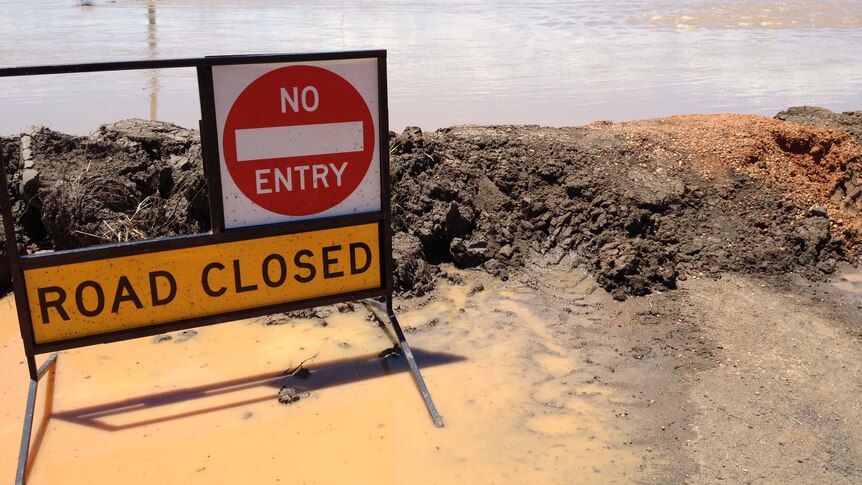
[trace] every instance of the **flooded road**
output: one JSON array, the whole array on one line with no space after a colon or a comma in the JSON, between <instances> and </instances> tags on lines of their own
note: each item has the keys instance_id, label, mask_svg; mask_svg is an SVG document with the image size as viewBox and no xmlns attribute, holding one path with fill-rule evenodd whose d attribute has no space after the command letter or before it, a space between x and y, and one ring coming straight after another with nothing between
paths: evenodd
<instances>
[{"instance_id":1,"label":"flooded road","mask_svg":"<svg viewBox=\"0 0 862 485\"><path fill-rule=\"evenodd\" d=\"M324 4L303 0L277 3L252 0L191 2L182 0L98 1L87 8L72 0L50 0L36 3L0 0L0 66L11 66L104 61L178 58L210 55L374 49L388 49L391 129L399 131L409 124L431 129L463 123L577 125L603 119L624 120L688 113L732 112L771 115L792 105L814 104L838 111L859 109L862 98L862 58L856 54L862 42L862 4L854 1L685 1L651 2L616 0L608 2L548 0L528 3L499 0L476 1L338 2ZM0 80L0 134L18 133L31 124L43 124L68 133L84 134L104 123L131 117L158 119L196 128L200 115L194 70L184 69Z\"/></svg>"},{"instance_id":2,"label":"flooded road","mask_svg":"<svg viewBox=\"0 0 862 485\"><path fill-rule=\"evenodd\" d=\"M613 388L575 376L582 368L585 354L554 334L558 325L591 326L604 316L583 302L565 312L542 305L540 293L522 285L498 282L478 273L464 273L464 285L445 285L435 297L403 311L401 319L447 427L435 429L402 357L379 358L379 352L392 346L391 339L360 305L353 312L341 313L330 307L320 318L292 320L282 317L229 323L155 339L143 339L61 352L56 369L40 386L30 475L30 483L347 483L553 483L572 483L574 477L598 479L605 483L628 482L638 472L640 447L625 447L626 436L611 404L622 398ZM0 301L2 324L0 356L2 408L0 471L11 477L20 429L27 380L10 297ZM582 273L565 273L573 293L565 298L581 303L595 287ZM276 399L283 387L290 387L300 400L287 406Z\"/></svg>"},{"instance_id":3,"label":"flooded road","mask_svg":"<svg viewBox=\"0 0 862 485\"><path fill-rule=\"evenodd\" d=\"M350 308L325 307L292 319L282 315L222 324L179 333L61 352L56 369L42 380L37 406L28 483L403 483L708 483L757 477L779 484L801 476L806 483L857 483L862 473L856 401L845 399L859 388L858 341L859 269L851 271L830 285L853 299L787 293L735 274L718 279L691 278L679 290L616 302L581 271L563 265L528 266L519 281L502 282L482 273L445 267L438 291L421 298L396 301L400 317L446 427L435 429L402 357L392 355L393 338L359 303ZM10 296L0 301L0 440L0 472L10 478L15 467L28 377Z\"/></svg>"}]
</instances>

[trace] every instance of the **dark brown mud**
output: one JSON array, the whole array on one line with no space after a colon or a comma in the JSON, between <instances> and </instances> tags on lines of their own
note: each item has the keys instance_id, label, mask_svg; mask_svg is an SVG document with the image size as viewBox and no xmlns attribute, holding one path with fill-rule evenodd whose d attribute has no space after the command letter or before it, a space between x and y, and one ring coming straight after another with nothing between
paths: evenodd
<instances>
[{"instance_id":1,"label":"dark brown mud","mask_svg":"<svg viewBox=\"0 0 862 485\"><path fill-rule=\"evenodd\" d=\"M457 127L430 133L411 128L394 138L392 164L396 231L414 247L420 244L427 262L451 261L461 267L481 267L502 277L521 268L526 258L545 253L573 253L605 289L618 298L676 288L677 281L692 275L732 272L763 275L797 274L819 280L834 272L838 261L855 259L860 238L859 195L852 184L859 178L862 149L848 133L749 116L719 115L678 117L621 124L599 123L580 128L500 127ZM406 281L404 286L425 289L422 282Z\"/></svg>"}]
</instances>

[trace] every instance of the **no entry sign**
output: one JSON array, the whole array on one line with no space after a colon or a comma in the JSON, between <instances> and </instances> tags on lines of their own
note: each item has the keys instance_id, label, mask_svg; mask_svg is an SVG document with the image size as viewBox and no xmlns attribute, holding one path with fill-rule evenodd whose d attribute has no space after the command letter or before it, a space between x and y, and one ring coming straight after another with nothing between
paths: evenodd
<instances>
[{"instance_id":1,"label":"no entry sign","mask_svg":"<svg viewBox=\"0 0 862 485\"><path fill-rule=\"evenodd\" d=\"M227 229L241 227L380 211L379 115L380 107L376 59L343 59L336 60L287 63L214 66L212 71L214 101L218 135L224 224Z\"/></svg>"},{"instance_id":2,"label":"no entry sign","mask_svg":"<svg viewBox=\"0 0 862 485\"><path fill-rule=\"evenodd\" d=\"M301 216L321 213L344 201L359 185L367 173L375 149L375 131L369 108L360 94L347 80L329 70L318 67L298 65L282 67L271 71L258 78L245 88L233 104L226 119L222 144L225 164L233 182L246 197L263 208L280 215Z\"/></svg>"}]
</instances>

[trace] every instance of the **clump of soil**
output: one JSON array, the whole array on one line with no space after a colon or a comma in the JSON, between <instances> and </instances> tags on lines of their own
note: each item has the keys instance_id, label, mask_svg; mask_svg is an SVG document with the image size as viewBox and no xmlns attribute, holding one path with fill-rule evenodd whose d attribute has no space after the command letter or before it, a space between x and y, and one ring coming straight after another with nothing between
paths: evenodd
<instances>
[{"instance_id":1,"label":"clump of soil","mask_svg":"<svg viewBox=\"0 0 862 485\"><path fill-rule=\"evenodd\" d=\"M523 268L525 262L537 255L571 256L595 275L597 282L618 299L676 288L677 281L691 275L714 274L730 271L763 275L795 273L818 280L834 272L838 261L858 258L862 234L862 148L850 133L860 126L855 115L808 110L805 117L831 129L753 116L729 115L684 116L616 124L604 121L578 128L542 128L537 126L457 127L426 133L414 127L392 137L390 150L396 286L402 294L422 295L432 289L443 261L465 268L480 267L504 279ZM129 120L105 126L88 137L74 137L42 129L0 140L0 152L9 175L20 244L29 249L68 249L101 243L203 232L210 228L198 133L160 122Z\"/></svg>"},{"instance_id":2,"label":"clump of soil","mask_svg":"<svg viewBox=\"0 0 862 485\"><path fill-rule=\"evenodd\" d=\"M326 323L326 319L332 314L332 310L328 307L314 307L286 312L271 314L262 318L262 322L266 325L280 325L288 323L292 320L297 319L317 319L322 320L325 325Z\"/></svg>"},{"instance_id":3,"label":"clump of soil","mask_svg":"<svg viewBox=\"0 0 862 485\"><path fill-rule=\"evenodd\" d=\"M302 394L300 394L295 388L284 386L279 390L277 397L279 403L287 405L292 404L298 401L302 398Z\"/></svg>"}]
</instances>

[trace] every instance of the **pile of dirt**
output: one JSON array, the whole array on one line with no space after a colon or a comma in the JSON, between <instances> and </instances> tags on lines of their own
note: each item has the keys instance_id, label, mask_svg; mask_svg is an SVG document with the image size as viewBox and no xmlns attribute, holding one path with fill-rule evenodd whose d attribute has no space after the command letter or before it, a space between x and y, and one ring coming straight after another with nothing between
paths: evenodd
<instances>
[{"instance_id":1,"label":"pile of dirt","mask_svg":"<svg viewBox=\"0 0 862 485\"><path fill-rule=\"evenodd\" d=\"M102 126L99 130L86 137L69 136L43 128L34 128L20 136L2 139L2 155L6 166L16 223L20 228L21 243L30 252L41 249L69 249L111 242L119 242L209 231L209 213L206 185L203 176L200 140L197 132L169 124L134 119Z\"/></svg>"},{"instance_id":2,"label":"pile of dirt","mask_svg":"<svg viewBox=\"0 0 862 485\"><path fill-rule=\"evenodd\" d=\"M595 276L598 283L618 299L675 288L678 280L693 275L733 272L760 274L797 273L814 280L833 273L839 261L858 258L862 233L862 147L844 128L856 126L829 118L829 129L755 116L709 115L620 123L600 122L578 128L543 128L535 126L457 127L426 133L414 127L392 137L390 145L394 226L395 280L400 293L419 295L433 288L439 262L452 262L461 268L480 267L503 278L522 269L526 261L539 254L572 255ZM129 120L105 126L88 137L74 137L42 129L0 140L0 154L7 165L20 244L29 250L73 248L108 242L205 232L210 228L198 133L163 123Z\"/></svg>"},{"instance_id":3,"label":"pile of dirt","mask_svg":"<svg viewBox=\"0 0 862 485\"><path fill-rule=\"evenodd\" d=\"M599 284L618 298L674 288L678 279L705 273L713 275L728 271L759 274L797 273L816 280L834 272L838 261L856 258L862 239L859 193L850 185L859 183L862 148L849 133L752 116L685 116L617 124L602 122L576 128L542 128L534 126L456 127L425 134L414 127L393 138L392 171L396 230L411 247L421 246L424 258L432 263L450 261L463 268L480 266L502 278L522 267L526 258L551 252L574 253L596 277ZM415 280L401 280L402 287L419 292L428 291L431 278L421 272L411 272Z\"/></svg>"}]
</instances>

